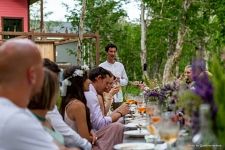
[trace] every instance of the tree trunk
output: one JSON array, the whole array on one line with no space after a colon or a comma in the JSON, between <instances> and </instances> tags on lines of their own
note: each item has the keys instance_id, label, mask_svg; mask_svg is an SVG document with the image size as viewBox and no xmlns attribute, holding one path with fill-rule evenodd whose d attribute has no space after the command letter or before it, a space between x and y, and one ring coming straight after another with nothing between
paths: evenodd
<instances>
[{"instance_id":1,"label":"tree trunk","mask_svg":"<svg viewBox=\"0 0 225 150\"><path fill-rule=\"evenodd\" d=\"M168 56L168 58L165 65L163 75L163 84L165 84L169 81L171 77L171 73L174 67L181 55L182 50L183 46L184 38L186 34L187 30L186 25L186 14L188 9L190 5L190 1L189 0L185 0L183 4L184 11L183 20L181 22L180 29L179 27L178 32L177 36L178 36L175 50L173 54L174 55Z\"/></svg>"},{"instance_id":2,"label":"tree trunk","mask_svg":"<svg viewBox=\"0 0 225 150\"><path fill-rule=\"evenodd\" d=\"M143 72L143 75L146 77L148 77L147 72L147 59L146 44L146 27L145 12L145 6L143 0L141 3L141 51L140 55L142 68Z\"/></svg>"},{"instance_id":3,"label":"tree trunk","mask_svg":"<svg viewBox=\"0 0 225 150\"><path fill-rule=\"evenodd\" d=\"M178 60L181 54L182 50L184 37L186 33L186 29L185 27L181 27L178 31L178 37L176 45L176 48L173 54L174 55L169 56L169 57L166 62L163 74L163 84L165 84L170 80L171 74L172 71L175 64Z\"/></svg>"},{"instance_id":4,"label":"tree trunk","mask_svg":"<svg viewBox=\"0 0 225 150\"><path fill-rule=\"evenodd\" d=\"M86 0L83 0L82 3L82 11L80 17L79 28L79 32L78 30L79 34L79 37L77 47L77 65L81 65L82 63L82 48L83 34L84 28L83 30L84 22L85 15L86 9Z\"/></svg>"},{"instance_id":5,"label":"tree trunk","mask_svg":"<svg viewBox=\"0 0 225 150\"><path fill-rule=\"evenodd\" d=\"M43 10L44 6L43 8L43 2L44 4L43 0L41 0L40 5L40 14L41 12L40 19L40 32L43 32L44 28L44 19Z\"/></svg>"}]
</instances>

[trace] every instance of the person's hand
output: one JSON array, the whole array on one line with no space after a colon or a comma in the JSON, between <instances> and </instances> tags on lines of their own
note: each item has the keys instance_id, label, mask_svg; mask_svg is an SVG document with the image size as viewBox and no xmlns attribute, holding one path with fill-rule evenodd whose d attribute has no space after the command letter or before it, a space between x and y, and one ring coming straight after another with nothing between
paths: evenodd
<instances>
[{"instance_id":1,"label":"person's hand","mask_svg":"<svg viewBox=\"0 0 225 150\"><path fill-rule=\"evenodd\" d=\"M120 83L120 78L118 77L116 77L114 81L116 83Z\"/></svg>"},{"instance_id":2,"label":"person's hand","mask_svg":"<svg viewBox=\"0 0 225 150\"><path fill-rule=\"evenodd\" d=\"M116 110L121 113L122 113L123 116L129 113L130 112L129 107L129 105L125 103L124 103Z\"/></svg>"},{"instance_id":3,"label":"person's hand","mask_svg":"<svg viewBox=\"0 0 225 150\"><path fill-rule=\"evenodd\" d=\"M90 133L92 137L92 144L95 144L98 138L97 137L94 131L92 130L91 129Z\"/></svg>"},{"instance_id":4,"label":"person's hand","mask_svg":"<svg viewBox=\"0 0 225 150\"><path fill-rule=\"evenodd\" d=\"M119 92L120 88L118 85L117 87L113 87L110 91L109 93L112 97L113 96L117 93Z\"/></svg>"}]
</instances>

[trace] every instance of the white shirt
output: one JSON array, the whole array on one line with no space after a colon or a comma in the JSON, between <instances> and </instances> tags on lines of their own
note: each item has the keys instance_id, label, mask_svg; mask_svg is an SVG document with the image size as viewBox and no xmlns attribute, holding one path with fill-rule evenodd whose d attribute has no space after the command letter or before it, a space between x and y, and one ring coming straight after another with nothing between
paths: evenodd
<instances>
[{"instance_id":1,"label":"white shirt","mask_svg":"<svg viewBox=\"0 0 225 150\"><path fill-rule=\"evenodd\" d=\"M90 112L90 116L92 127L92 129L97 130L98 130L103 127L111 123L112 123L112 118L107 116L103 116L100 107L97 95L97 93L93 85L91 84L90 83L89 90L90 91L85 92L85 96L87 101L87 107L89 108Z\"/></svg>"},{"instance_id":2,"label":"white shirt","mask_svg":"<svg viewBox=\"0 0 225 150\"><path fill-rule=\"evenodd\" d=\"M128 78L125 70L123 64L119 62L115 62L112 64L107 61L104 62L99 65L99 66L111 72L115 77L119 77L120 79L120 85L122 86L126 86L128 82ZM121 102L123 101L123 97L122 90L121 88L120 90L117 95L116 93L114 97L114 102Z\"/></svg>"},{"instance_id":3,"label":"white shirt","mask_svg":"<svg viewBox=\"0 0 225 150\"><path fill-rule=\"evenodd\" d=\"M44 130L42 125L41 124L28 109L26 109L20 108L7 99L2 97L0 97L0 149L11 150L58 150L58 148L53 142L53 138Z\"/></svg>"},{"instance_id":4,"label":"white shirt","mask_svg":"<svg viewBox=\"0 0 225 150\"><path fill-rule=\"evenodd\" d=\"M83 149L84 150L91 150L92 146L87 140L83 138L77 133L72 129L64 122L62 117L59 112L56 105L55 106L53 110L48 112L46 116L51 122L52 125L54 129L61 133L64 136L65 144L68 147L79 147Z\"/></svg>"}]
</instances>

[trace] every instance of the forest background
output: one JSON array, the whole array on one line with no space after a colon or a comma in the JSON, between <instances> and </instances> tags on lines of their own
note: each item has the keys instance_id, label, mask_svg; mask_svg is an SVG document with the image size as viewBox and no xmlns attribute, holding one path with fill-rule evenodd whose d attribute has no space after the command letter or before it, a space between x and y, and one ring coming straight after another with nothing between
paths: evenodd
<instances>
[{"instance_id":1,"label":"forest background","mask_svg":"<svg viewBox=\"0 0 225 150\"><path fill-rule=\"evenodd\" d=\"M161 0L145 0L139 1L141 14L140 18L134 22L126 20L127 15L122 6L127 3L129 3L129 0L89 0L85 2L85 10L83 22L83 33L98 33L100 36L100 62L104 61L106 57L104 49L105 45L110 42L115 43L118 47L118 60L124 64L130 81L139 80L143 80L143 75L145 74L151 79L156 79L161 82L166 82L173 79L181 73L183 72L185 66L191 63L194 57L200 52L207 63L213 54L220 54L224 46L225 38L225 7L224 9L225 1L223 0L216 0L218 1L208 0L197 1L189 0L173 0L169 1ZM68 11L67 19L73 26L75 33L79 33L81 29L80 26L80 18L82 15L84 0L74 0L75 4L74 5L66 4L62 4L62 7L66 7ZM82 58L87 65L95 66L95 41L90 39L82 40ZM38 18L38 13L31 9L31 15L37 18L31 22L31 27L35 28L40 20ZM49 21L45 23L47 29L59 25L61 22ZM143 72L143 68L144 64L147 64L147 71ZM45 12L45 17L52 13L50 12Z\"/></svg>"}]
</instances>

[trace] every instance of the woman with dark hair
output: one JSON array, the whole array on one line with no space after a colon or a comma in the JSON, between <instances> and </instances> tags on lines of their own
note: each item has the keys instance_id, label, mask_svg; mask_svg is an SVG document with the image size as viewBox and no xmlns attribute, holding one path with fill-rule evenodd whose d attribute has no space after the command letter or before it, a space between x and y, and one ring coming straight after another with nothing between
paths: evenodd
<instances>
[{"instance_id":1,"label":"woman with dark hair","mask_svg":"<svg viewBox=\"0 0 225 150\"><path fill-rule=\"evenodd\" d=\"M113 149L113 146L118 143L118 139L122 138L123 136L123 129L122 125L117 125L117 124L103 128L95 133L92 129L92 125L91 125L89 108L87 106L87 102L85 97L84 92L89 90L89 84L92 82L88 79L88 75L87 72L88 68L85 66L80 67L76 66L72 66L64 70L63 91L61 108L60 110L64 119L67 124L84 138L85 138L90 141L93 145L92 149L104 150L107 146L107 149ZM112 133L113 130L118 132ZM110 134L115 136L109 136ZM121 138L117 138L118 135ZM117 128L117 130L114 129Z\"/></svg>"},{"instance_id":2,"label":"woman with dark hair","mask_svg":"<svg viewBox=\"0 0 225 150\"><path fill-rule=\"evenodd\" d=\"M86 105L86 99L84 95L84 91L88 91L89 89L90 80L88 79L87 70L78 66L74 66L70 67L64 71L64 77L63 86L65 95L62 95L62 101L60 110L63 117L70 126L73 119L73 117L76 121L76 125L72 123L72 129L77 130L80 135L93 143L95 142L95 138L93 134L92 136L91 128L90 115L88 107Z\"/></svg>"}]
</instances>

